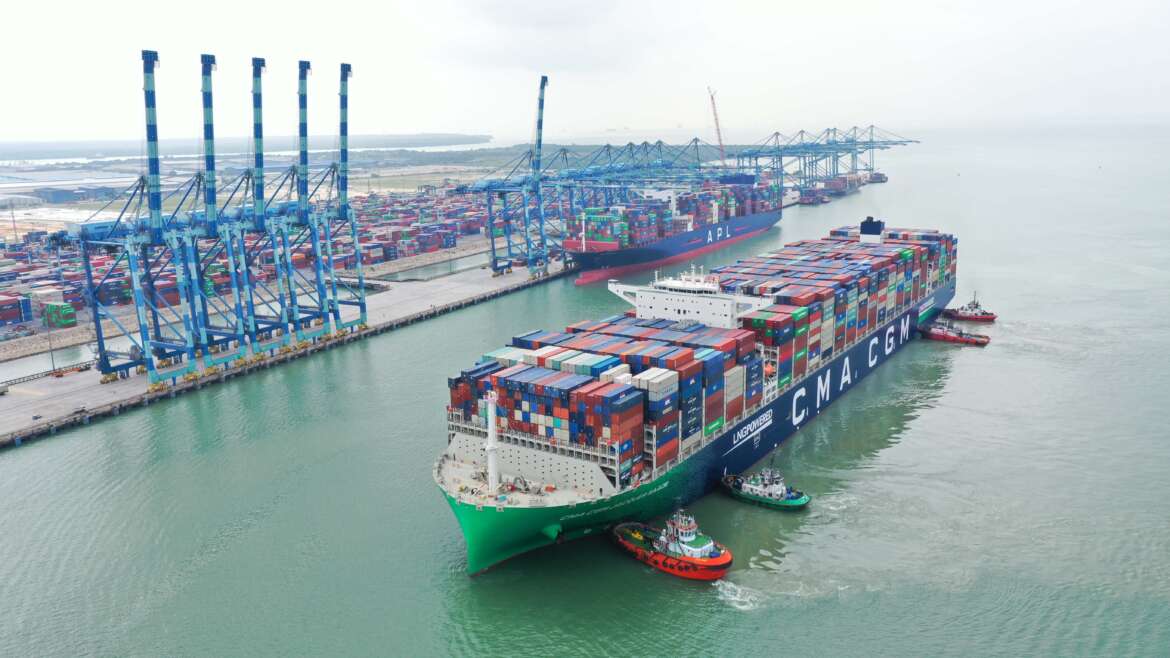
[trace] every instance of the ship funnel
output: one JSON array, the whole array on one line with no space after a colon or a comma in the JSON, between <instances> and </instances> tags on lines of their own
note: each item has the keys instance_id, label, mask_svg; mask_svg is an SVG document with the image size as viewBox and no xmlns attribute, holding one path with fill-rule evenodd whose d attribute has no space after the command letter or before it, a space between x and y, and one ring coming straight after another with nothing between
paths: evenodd
<instances>
[{"instance_id":1,"label":"ship funnel","mask_svg":"<svg viewBox=\"0 0 1170 658\"><path fill-rule=\"evenodd\" d=\"M867 216L865 220L861 222L860 229L860 242L870 244L881 244L885 225L883 221L877 220L871 216Z\"/></svg>"}]
</instances>

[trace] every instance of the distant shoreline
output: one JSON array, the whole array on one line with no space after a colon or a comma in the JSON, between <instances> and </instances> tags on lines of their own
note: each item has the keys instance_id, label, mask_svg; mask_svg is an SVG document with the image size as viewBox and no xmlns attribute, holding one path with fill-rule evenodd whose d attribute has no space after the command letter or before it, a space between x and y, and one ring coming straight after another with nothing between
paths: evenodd
<instances>
[{"instance_id":1,"label":"distant shoreline","mask_svg":"<svg viewBox=\"0 0 1170 658\"><path fill-rule=\"evenodd\" d=\"M85 160L100 158L138 158L142 156L143 140L69 140L58 142L0 142L0 161ZM350 149L392 148L401 149L485 144L492 141L492 135L451 133L419 133L398 135L354 135L349 138ZM169 153L199 153L202 149L201 141L190 139L162 139L159 150L165 155ZM250 137L224 137L216 139L216 150L224 152L248 152L253 142ZM264 143L266 151L286 151L297 149L295 136L265 136ZM314 135L309 137L309 148L316 151L336 149L337 136L333 135Z\"/></svg>"}]
</instances>

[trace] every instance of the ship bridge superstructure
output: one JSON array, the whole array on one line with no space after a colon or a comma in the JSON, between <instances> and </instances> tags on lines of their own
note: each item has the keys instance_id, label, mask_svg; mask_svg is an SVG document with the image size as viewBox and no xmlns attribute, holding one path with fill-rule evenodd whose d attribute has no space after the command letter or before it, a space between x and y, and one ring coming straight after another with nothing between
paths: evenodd
<instances>
[{"instance_id":1,"label":"ship bridge superstructure","mask_svg":"<svg viewBox=\"0 0 1170 658\"><path fill-rule=\"evenodd\" d=\"M772 297L741 295L722 292L717 277L693 269L675 276L656 278L651 284L643 286L624 284L616 280L609 280L608 290L636 308L636 316L640 319L660 319L703 324L709 326L729 329L738 328L740 316L773 304Z\"/></svg>"}]
</instances>

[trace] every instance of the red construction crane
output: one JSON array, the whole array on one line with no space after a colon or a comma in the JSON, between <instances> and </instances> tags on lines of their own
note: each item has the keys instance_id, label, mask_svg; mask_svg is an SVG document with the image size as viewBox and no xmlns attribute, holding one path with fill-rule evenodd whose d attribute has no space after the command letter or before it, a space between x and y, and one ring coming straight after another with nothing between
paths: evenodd
<instances>
[{"instance_id":1,"label":"red construction crane","mask_svg":"<svg viewBox=\"0 0 1170 658\"><path fill-rule=\"evenodd\" d=\"M721 166L726 165L726 159L724 145L715 100L715 93L709 86L708 88L718 141L720 153L720 162Z\"/></svg>"}]
</instances>

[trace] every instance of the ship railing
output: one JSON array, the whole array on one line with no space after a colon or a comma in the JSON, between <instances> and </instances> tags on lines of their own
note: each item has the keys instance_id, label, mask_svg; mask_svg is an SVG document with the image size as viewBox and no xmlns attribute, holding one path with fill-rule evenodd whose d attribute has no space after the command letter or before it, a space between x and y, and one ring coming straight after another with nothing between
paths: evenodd
<instances>
[{"instance_id":1,"label":"ship railing","mask_svg":"<svg viewBox=\"0 0 1170 658\"><path fill-rule=\"evenodd\" d=\"M618 455L605 446L591 446L564 441L559 441L533 434L517 431L509 428L499 430L498 439L502 442L532 448L563 455L568 455L593 461L618 463ZM461 433L486 438L487 434L487 424L469 422L459 411L449 411L448 416L449 430Z\"/></svg>"}]
</instances>

